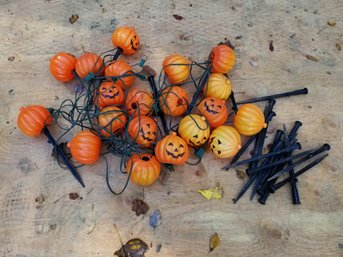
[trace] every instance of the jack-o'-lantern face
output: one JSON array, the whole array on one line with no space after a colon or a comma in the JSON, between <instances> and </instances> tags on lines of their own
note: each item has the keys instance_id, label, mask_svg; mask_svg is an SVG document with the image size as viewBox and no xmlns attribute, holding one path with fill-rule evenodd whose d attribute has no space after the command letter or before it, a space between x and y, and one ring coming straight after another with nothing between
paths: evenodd
<instances>
[{"instance_id":1,"label":"jack-o'-lantern face","mask_svg":"<svg viewBox=\"0 0 343 257\"><path fill-rule=\"evenodd\" d=\"M140 46L140 41L139 37L136 32L136 30L132 27L118 27L114 32L112 36L112 42L115 47L117 47L121 48L124 54L127 55L131 55L135 53L137 51Z\"/></svg>"},{"instance_id":2,"label":"jack-o'-lantern face","mask_svg":"<svg viewBox=\"0 0 343 257\"><path fill-rule=\"evenodd\" d=\"M151 127L152 127L152 125L148 123L146 124L144 124L140 129L140 134L143 140L147 142L148 143L154 142L156 138L156 131L153 131Z\"/></svg>"},{"instance_id":3,"label":"jack-o'-lantern face","mask_svg":"<svg viewBox=\"0 0 343 257\"><path fill-rule=\"evenodd\" d=\"M201 114L206 117L207 120L212 128L215 128L225 123L229 115L227 107L225 103L225 100L223 100L216 98L208 97L204 99L203 99L199 105L198 104L198 108Z\"/></svg>"},{"instance_id":4,"label":"jack-o'-lantern face","mask_svg":"<svg viewBox=\"0 0 343 257\"><path fill-rule=\"evenodd\" d=\"M98 103L98 105L100 108L112 105L120 105L123 103L125 95L123 90L122 89L118 84L108 81L103 83L102 83L99 88Z\"/></svg>"},{"instance_id":5,"label":"jack-o'-lantern face","mask_svg":"<svg viewBox=\"0 0 343 257\"><path fill-rule=\"evenodd\" d=\"M135 51L137 51L140 45L140 44L137 34L133 34L133 35L130 40L131 49Z\"/></svg>"},{"instance_id":6,"label":"jack-o'-lantern face","mask_svg":"<svg viewBox=\"0 0 343 257\"><path fill-rule=\"evenodd\" d=\"M221 156L222 151L220 150L221 146L220 146L222 143L220 139L215 137L212 137L210 140L210 147L211 151L217 155L217 156Z\"/></svg>"},{"instance_id":7,"label":"jack-o'-lantern face","mask_svg":"<svg viewBox=\"0 0 343 257\"><path fill-rule=\"evenodd\" d=\"M207 141L208 137L204 136L201 138L199 138L199 135L195 134L197 135L193 135L192 138L189 138L189 144L192 146L200 146L202 145Z\"/></svg>"},{"instance_id":8,"label":"jack-o'-lantern face","mask_svg":"<svg viewBox=\"0 0 343 257\"><path fill-rule=\"evenodd\" d=\"M222 104L220 103L216 103L214 99L213 98L209 98L208 100L204 102L204 105L205 109L208 113L217 114L222 110Z\"/></svg>"},{"instance_id":9,"label":"jack-o'-lantern face","mask_svg":"<svg viewBox=\"0 0 343 257\"><path fill-rule=\"evenodd\" d=\"M186 152L185 150L185 146L182 143L178 144L171 142L170 141L167 145L166 150L165 150L167 155L174 159L182 159Z\"/></svg>"}]
</instances>

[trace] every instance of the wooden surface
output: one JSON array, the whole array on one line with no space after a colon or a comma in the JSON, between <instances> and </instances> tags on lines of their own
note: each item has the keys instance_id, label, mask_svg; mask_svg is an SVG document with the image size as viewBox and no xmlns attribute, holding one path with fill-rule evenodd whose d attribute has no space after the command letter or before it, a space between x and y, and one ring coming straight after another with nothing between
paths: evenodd
<instances>
[{"instance_id":1,"label":"wooden surface","mask_svg":"<svg viewBox=\"0 0 343 257\"><path fill-rule=\"evenodd\" d=\"M147 256L343 256L343 188L342 184L343 126L343 51L337 50L343 43L343 2L338 0L274 1L270 0L224 1L113 1L108 0L90 1L61 1L47 0L15 1L1 0L0 5L0 166L0 256L21 257L111 256L121 246L112 223L117 225L124 242L137 236L152 245ZM133 62L147 55L147 64L159 71L164 57L173 52L179 52L195 60L203 61L213 46L227 37L236 47L237 63L230 75L238 99L308 87L310 94L278 101L276 107L277 116L271 124L271 128L280 128L284 122L289 128L296 119L304 123L298 136L304 148L314 147L326 142L333 146L329 157L320 165L298 179L302 205L292 206L289 188L285 187L270 197L265 207L255 201L250 202L247 195L236 205L231 201L243 184L234 171L226 172L219 169L228 160L217 160L208 152L202 162L206 175L198 177L200 166L181 166L170 176L165 185L158 183L144 190L131 185L123 195L115 197L106 189L103 162L80 170L87 186L84 190L77 184L67 170L61 169L51 155L51 148L44 137L33 139L25 138L16 128L16 120L20 106L34 103L56 108L66 98L71 96L74 84L63 85L52 79L48 71L49 58L59 51L68 51L78 56L85 50L99 52L112 48L110 38L116 25L135 25L141 38L142 46L138 54L128 59ZM196 190L215 186L218 181L224 186L224 199L207 201ZM131 210L130 200L140 197L151 206L147 215L137 217ZM162 215L162 224L154 230L149 225L149 214L158 208ZM217 231L222 241L220 247L208 254L209 237ZM126 178L117 172L112 177L117 188ZM77 192L83 199L69 200L69 192ZM79 19L72 25L68 19L73 14L79 14ZM335 27L327 24L329 18L336 21ZM161 252L156 253L157 244L162 244ZM174 19L173 14L183 16L182 20ZM274 52L268 48L272 39ZM51 130L58 136L59 130Z\"/></svg>"}]
</instances>

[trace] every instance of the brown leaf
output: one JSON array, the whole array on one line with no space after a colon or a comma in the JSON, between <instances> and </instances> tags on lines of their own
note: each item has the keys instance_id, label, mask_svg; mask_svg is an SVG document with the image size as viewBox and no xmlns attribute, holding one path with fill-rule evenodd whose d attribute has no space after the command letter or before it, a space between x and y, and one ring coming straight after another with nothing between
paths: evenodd
<instances>
[{"instance_id":1,"label":"brown leaf","mask_svg":"<svg viewBox=\"0 0 343 257\"><path fill-rule=\"evenodd\" d=\"M117 251L113 254L116 255L119 257L144 257L145 252L148 251L149 247L148 246L145 242L138 238L135 238L130 240Z\"/></svg>"},{"instance_id":2,"label":"brown leaf","mask_svg":"<svg viewBox=\"0 0 343 257\"><path fill-rule=\"evenodd\" d=\"M72 193L69 193L69 199L71 200L75 200L79 198L79 197L78 193L74 192L70 192Z\"/></svg>"},{"instance_id":3,"label":"brown leaf","mask_svg":"<svg viewBox=\"0 0 343 257\"><path fill-rule=\"evenodd\" d=\"M80 17L76 14L73 14L69 19L69 20L71 24L75 23L78 19Z\"/></svg>"},{"instance_id":4,"label":"brown leaf","mask_svg":"<svg viewBox=\"0 0 343 257\"><path fill-rule=\"evenodd\" d=\"M306 57L307 59L315 62L318 62L318 59L315 57L311 55L308 55L307 53Z\"/></svg>"},{"instance_id":5,"label":"brown leaf","mask_svg":"<svg viewBox=\"0 0 343 257\"><path fill-rule=\"evenodd\" d=\"M173 16L176 20L180 20L184 19L182 16L175 14Z\"/></svg>"},{"instance_id":6,"label":"brown leaf","mask_svg":"<svg viewBox=\"0 0 343 257\"><path fill-rule=\"evenodd\" d=\"M336 48L339 52L340 51L342 50L342 46L338 43L336 43Z\"/></svg>"},{"instance_id":7,"label":"brown leaf","mask_svg":"<svg viewBox=\"0 0 343 257\"><path fill-rule=\"evenodd\" d=\"M210 248L209 252L211 252L220 245L220 239L218 234L216 233L210 238L210 242L209 246Z\"/></svg>"},{"instance_id":8,"label":"brown leaf","mask_svg":"<svg viewBox=\"0 0 343 257\"><path fill-rule=\"evenodd\" d=\"M269 50L273 52L274 51L273 40L270 40L269 43Z\"/></svg>"},{"instance_id":9,"label":"brown leaf","mask_svg":"<svg viewBox=\"0 0 343 257\"><path fill-rule=\"evenodd\" d=\"M145 214L148 212L149 208L148 204L147 204L143 201L139 199L136 199L132 201L132 211L134 211L138 217L139 216L142 214L144 215Z\"/></svg>"},{"instance_id":10,"label":"brown leaf","mask_svg":"<svg viewBox=\"0 0 343 257\"><path fill-rule=\"evenodd\" d=\"M244 180L247 176L244 170L237 168L236 171L236 175L239 179Z\"/></svg>"}]
</instances>

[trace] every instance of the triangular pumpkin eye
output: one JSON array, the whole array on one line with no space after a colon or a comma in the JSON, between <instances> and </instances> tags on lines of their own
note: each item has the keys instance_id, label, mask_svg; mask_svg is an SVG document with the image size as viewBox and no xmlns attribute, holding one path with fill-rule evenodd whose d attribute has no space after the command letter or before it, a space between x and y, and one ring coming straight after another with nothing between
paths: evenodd
<instances>
[{"instance_id":1,"label":"triangular pumpkin eye","mask_svg":"<svg viewBox=\"0 0 343 257\"><path fill-rule=\"evenodd\" d=\"M145 125L149 128L150 128L150 124L148 123Z\"/></svg>"},{"instance_id":2,"label":"triangular pumpkin eye","mask_svg":"<svg viewBox=\"0 0 343 257\"><path fill-rule=\"evenodd\" d=\"M198 138L198 135L194 135L193 138Z\"/></svg>"},{"instance_id":3,"label":"triangular pumpkin eye","mask_svg":"<svg viewBox=\"0 0 343 257\"><path fill-rule=\"evenodd\" d=\"M167 145L169 146L173 146L173 143L171 142Z\"/></svg>"}]
</instances>

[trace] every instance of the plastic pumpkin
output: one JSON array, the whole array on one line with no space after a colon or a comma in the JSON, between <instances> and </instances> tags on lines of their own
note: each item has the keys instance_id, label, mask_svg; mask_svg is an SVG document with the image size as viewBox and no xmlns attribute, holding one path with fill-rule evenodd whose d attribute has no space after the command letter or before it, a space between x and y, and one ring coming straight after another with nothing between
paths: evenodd
<instances>
[{"instance_id":1,"label":"plastic pumpkin","mask_svg":"<svg viewBox=\"0 0 343 257\"><path fill-rule=\"evenodd\" d=\"M230 126L218 126L212 133L209 140L210 144L210 149L217 157L222 158L230 158L234 156L239 150L241 147L241 139L240 135L236 130L236 129Z\"/></svg>"},{"instance_id":2,"label":"plastic pumpkin","mask_svg":"<svg viewBox=\"0 0 343 257\"><path fill-rule=\"evenodd\" d=\"M135 76L131 75L132 76L126 76L132 74L132 68L126 61L122 60L115 60L117 61L113 61L110 65L105 68L105 76L112 76L116 77L124 75L119 79L118 77L118 82L117 82L123 89L128 88L132 85L135 79Z\"/></svg>"},{"instance_id":3,"label":"plastic pumpkin","mask_svg":"<svg viewBox=\"0 0 343 257\"><path fill-rule=\"evenodd\" d=\"M101 128L100 132L103 136L108 137L110 137L110 133L115 134L119 132L125 125L127 121L127 119L124 113L121 109L118 108L113 106L102 108L98 116L98 123Z\"/></svg>"},{"instance_id":4,"label":"plastic pumpkin","mask_svg":"<svg viewBox=\"0 0 343 257\"><path fill-rule=\"evenodd\" d=\"M225 100L221 100L216 98L206 98L202 100L198 106L198 108L200 112L207 120L212 128L215 128L225 123L227 119L229 114L225 102Z\"/></svg>"},{"instance_id":5,"label":"plastic pumpkin","mask_svg":"<svg viewBox=\"0 0 343 257\"><path fill-rule=\"evenodd\" d=\"M91 73L95 75L102 75L104 70L103 61L101 57L94 53L89 52L85 52L84 54L79 57L76 63L75 70L79 77L83 79Z\"/></svg>"},{"instance_id":6,"label":"plastic pumpkin","mask_svg":"<svg viewBox=\"0 0 343 257\"><path fill-rule=\"evenodd\" d=\"M20 108L20 112L17 119L17 125L21 132L27 136L32 137L36 137L40 135L45 126L50 124L53 120L51 115L49 111L44 107L39 105L31 105L33 106L22 107Z\"/></svg>"},{"instance_id":7,"label":"plastic pumpkin","mask_svg":"<svg viewBox=\"0 0 343 257\"><path fill-rule=\"evenodd\" d=\"M159 162L164 163L176 165L180 165L184 164L187 160L189 155L189 149L186 142L174 132L173 132L169 135L167 135L158 142L155 147L155 153L156 157Z\"/></svg>"},{"instance_id":8,"label":"plastic pumpkin","mask_svg":"<svg viewBox=\"0 0 343 257\"><path fill-rule=\"evenodd\" d=\"M91 164L96 162L99 158L101 146L101 142L100 138L91 132L89 131L81 131L75 136L73 138L69 143L68 141L67 147L71 149L70 150L72 157L77 161L82 164Z\"/></svg>"},{"instance_id":9,"label":"plastic pumpkin","mask_svg":"<svg viewBox=\"0 0 343 257\"><path fill-rule=\"evenodd\" d=\"M109 81L105 82L103 82L99 87L98 91L97 104L99 108L100 108L112 105L122 105L125 99L125 94L122 88L117 84L113 82Z\"/></svg>"},{"instance_id":10,"label":"plastic pumpkin","mask_svg":"<svg viewBox=\"0 0 343 257\"><path fill-rule=\"evenodd\" d=\"M209 76L208 84L204 87L203 91L207 98L208 97L212 97L217 98L223 100L227 100L231 94L231 84L228 78L222 74L218 73L214 73Z\"/></svg>"},{"instance_id":11,"label":"plastic pumpkin","mask_svg":"<svg viewBox=\"0 0 343 257\"><path fill-rule=\"evenodd\" d=\"M156 139L157 129L157 125L155 120L150 117L140 115L142 116L137 116L132 119L129 124L128 128L128 132L130 136L136 143L145 147L149 147L150 146L154 143Z\"/></svg>"},{"instance_id":12,"label":"plastic pumpkin","mask_svg":"<svg viewBox=\"0 0 343 257\"><path fill-rule=\"evenodd\" d=\"M50 63L50 72L56 80L63 82L67 82L71 81L74 77L73 71L75 67L77 61L76 57L68 53L64 52L60 52L51 58Z\"/></svg>"},{"instance_id":13,"label":"plastic pumpkin","mask_svg":"<svg viewBox=\"0 0 343 257\"><path fill-rule=\"evenodd\" d=\"M147 186L152 184L157 181L158 178L160 174L161 168L161 164L157 161L156 157L150 154L133 154L128 160L126 166L126 170L128 174L131 172L130 179L133 183L139 185L143 186Z\"/></svg>"},{"instance_id":14,"label":"plastic pumpkin","mask_svg":"<svg viewBox=\"0 0 343 257\"><path fill-rule=\"evenodd\" d=\"M129 115L135 115L133 116L140 115L150 115L152 111L152 108L154 104L153 94L152 93L145 90L135 88L130 90L127 96L125 103L126 108Z\"/></svg>"},{"instance_id":15,"label":"plastic pumpkin","mask_svg":"<svg viewBox=\"0 0 343 257\"><path fill-rule=\"evenodd\" d=\"M206 117L195 114L191 114L186 116L180 121L178 131L179 135L190 145L195 147L203 145L208 139L210 135L210 128L208 122L207 124Z\"/></svg>"},{"instance_id":16,"label":"plastic pumpkin","mask_svg":"<svg viewBox=\"0 0 343 257\"><path fill-rule=\"evenodd\" d=\"M133 54L139 49L140 45L140 40L136 32L135 28L131 27L119 27L117 28L116 28L112 36L112 42L113 46L117 48L121 48L124 54L127 55L131 55Z\"/></svg>"},{"instance_id":17,"label":"plastic pumpkin","mask_svg":"<svg viewBox=\"0 0 343 257\"><path fill-rule=\"evenodd\" d=\"M210 57L212 64L212 72L215 73L227 73L231 70L235 63L235 54L233 49L227 45L223 44L217 46L213 48L211 52Z\"/></svg>"},{"instance_id":18,"label":"plastic pumpkin","mask_svg":"<svg viewBox=\"0 0 343 257\"><path fill-rule=\"evenodd\" d=\"M183 115L186 111L187 110L190 99L186 91L182 88L178 86L168 86L162 90L159 100L160 102L160 106L163 112L167 115L172 116L174 117Z\"/></svg>"},{"instance_id":19,"label":"plastic pumpkin","mask_svg":"<svg viewBox=\"0 0 343 257\"><path fill-rule=\"evenodd\" d=\"M188 59L182 56L177 54L173 54L165 58L163 62L163 69L169 80L172 84L178 84L182 83L188 79L190 75L190 65L189 67L190 62Z\"/></svg>"},{"instance_id":20,"label":"plastic pumpkin","mask_svg":"<svg viewBox=\"0 0 343 257\"><path fill-rule=\"evenodd\" d=\"M256 105L252 104L243 104L238 110L235 116L234 121L234 126L240 134L247 136L251 136L256 134L262 130L262 129L267 127L267 124L265 122L265 118L263 113Z\"/></svg>"}]
</instances>

